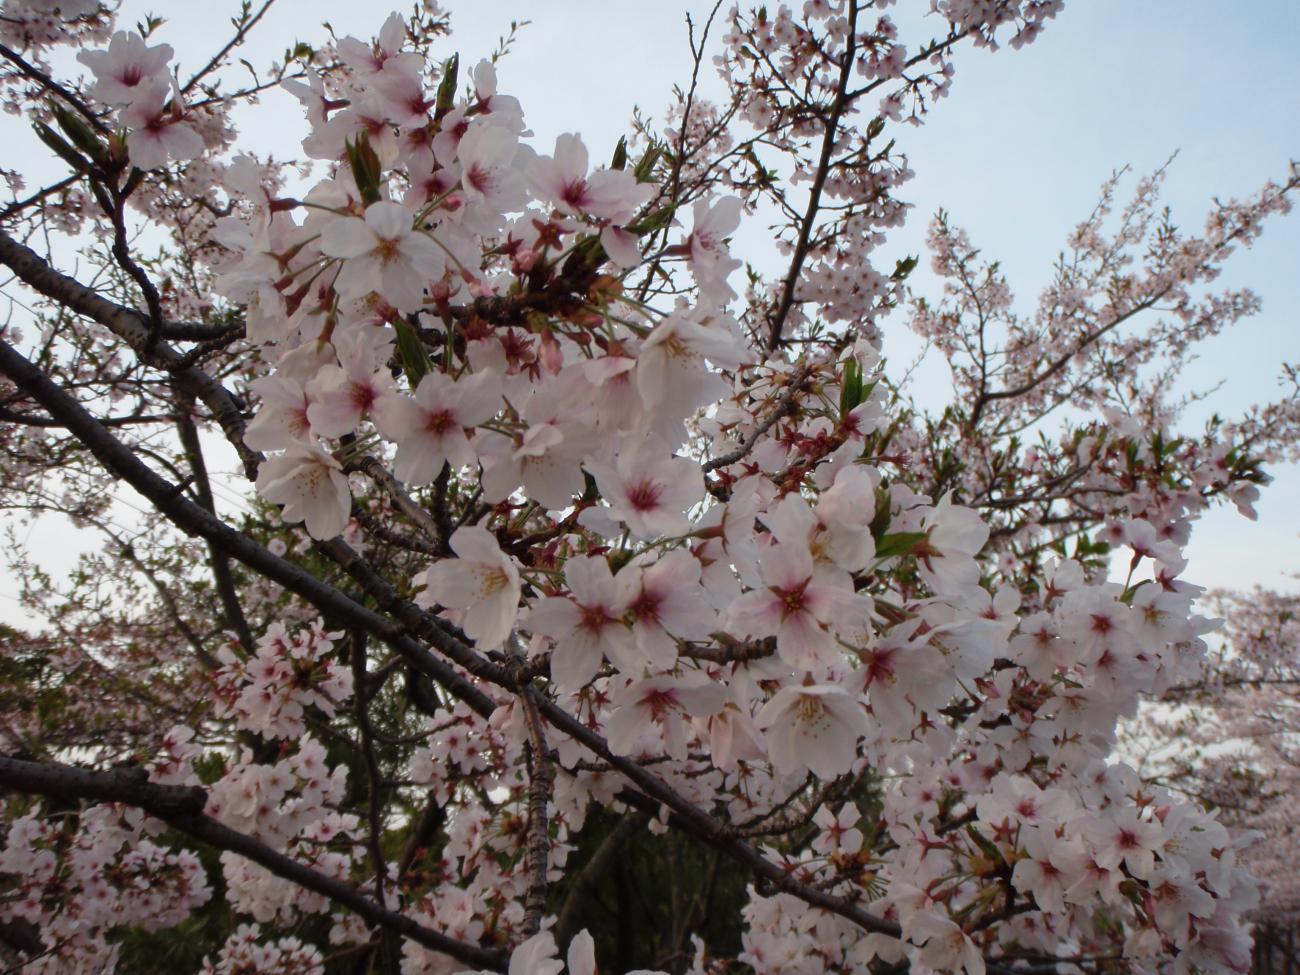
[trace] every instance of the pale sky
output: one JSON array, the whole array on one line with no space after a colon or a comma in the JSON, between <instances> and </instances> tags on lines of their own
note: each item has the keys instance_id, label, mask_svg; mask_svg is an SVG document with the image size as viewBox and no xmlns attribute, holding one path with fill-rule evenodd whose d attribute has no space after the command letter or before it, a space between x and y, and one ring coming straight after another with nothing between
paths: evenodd
<instances>
[{"instance_id":1,"label":"pale sky","mask_svg":"<svg viewBox=\"0 0 1300 975\"><path fill-rule=\"evenodd\" d=\"M1066 9L1034 44L1020 51L959 50L951 98L939 103L923 127L897 133L917 177L899 195L915 205L906 227L894 233L877 262L884 268L903 255L922 253L925 224L938 207L945 207L987 255L1000 259L1026 310L1031 307L1070 228L1088 214L1100 183L1119 165L1148 173L1177 150L1164 195L1179 225L1198 228L1213 197L1246 196L1268 179L1284 176L1288 159L1300 155L1300 9L1294 0L1067 0ZM684 14L704 22L708 5L577 0L481 1L451 8L454 33L444 44L469 64L490 53L512 20L531 19L498 69L501 90L520 98L539 151L548 152L557 133L577 130L600 160L626 131L634 104L660 122L674 82L685 82L689 66ZM1300 217L1299 213L1274 221L1254 249L1233 256L1221 283L1252 288L1263 298L1263 313L1207 345L1188 377L1190 389L1225 383L1205 407L1229 416L1273 393L1282 361L1300 362ZM1193 533L1187 579L1210 587L1296 586L1287 574L1300 570L1300 468L1273 467L1276 482L1264 491L1256 524L1225 508L1206 517ZM385 5L281 0L241 53L260 68L297 39L318 40L320 20L329 20L340 35L372 36L389 11ZM129 26L147 9L169 20L155 38L174 45L184 73L209 57L236 4L161 0L145 5L126 0L121 23ZM306 127L296 100L278 91L241 119L242 147L293 156ZM75 548L69 531L50 525L33 534L51 571L66 571ZM885 353L902 362L919 347L900 321L885 330ZM930 368L920 375L922 400L939 405L947 392L944 371ZM929 0L902 0L890 11L902 22L922 22ZM36 143L17 119L0 119L9 146ZM12 584L0 579L0 619L16 619ZM736 241L743 256L760 262L761 233ZM922 293L938 295L924 260L911 280ZM721 88L706 68L704 94ZM1189 418L1188 430L1198 428L1204 414Z\"/></svg>"}]
</instances>

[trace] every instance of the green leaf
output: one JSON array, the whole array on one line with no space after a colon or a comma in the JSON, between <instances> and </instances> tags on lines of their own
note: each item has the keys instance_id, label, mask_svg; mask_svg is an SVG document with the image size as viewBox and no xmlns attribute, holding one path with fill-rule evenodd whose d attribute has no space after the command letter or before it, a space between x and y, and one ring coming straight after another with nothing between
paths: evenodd
<instances>
[{"instance_id":1,"label":"green leaf","mask_svg":"<svg viewBox=\"0 0 1300 975\"><path fill-rule=\"evenodd\" d=\"M459 54L454 54L443 64L443 75L437 92L435 106L435 118L440 120L450 111L454 102L455 93L458 80Z\"/></svg>"},{"instance_id":2,"label":"green leaf","mask_svg":"<svg viewBox=\"0 0 1300 975\"><path fill-rule=\"evenodd\" d=\"M614 170L621 170L625 169L628 157L626 137L620 137L614 151L610 166Z\"/></svg>"},{"instance_id":3,"label":"green leaf","mask_svg":"<svg viewBox=\"0 0 1300 975\"><path fill-rule=\"evenodd\" d=\"M398 353L405 373L412 389L418 386L420 380L432 370L432 364L426 348L413 327L403 319L397 319L394 323L396 332Z\"/></svg>"},{"instance_id":4,"label":"green leaf","mask_svg":"<svg viewBox=\"0 0 1300 975\"><path fill-rule=\"evenodd\" d=\"M109 151L85 121L77 114L61 106L53 105L51 110L60 128L76 148L102 166L108 165L111 161Z\"/></svg>"},{"instance_id":5,"label":"green leaf","mask_svg":"<svg viewBox=\"0 0 1300 975\"><path fill-rule=\"evenodd\" d=\"M910 256L896 262L896 267L890 278L896 281L900 281L905 280L916 267L919 259L915 256Z\"/></svg>"},{"instance_id":6,"label":"green leaf","mask_svg":"<svg viewBox=\"0 0 1300 975\"><path fill-rule=\"evenodd\" d=\"M985 837L972 825L968 824L965 828L965 830L982 852L992 860L998 863L1004 862L1002 854L998 847Z\"/></svg>"},{"instance_id":7,"label":"green leaf","mask_svg":"<svg viewBox=\"0 0 1300 975\"><path fill-rule=\"evenodd\" d=\"M38 137L62 159L79 172L88 172L92 167L91 162L83 157L56 132L43 122L36 121L31 124Z\"/></svg>"},{"instance_id":8,"label":"green leaf","mask_svg":"<svg viewBox=\"0 0 1300 975\"><path fill-rule=\"evenodd\" d=\"M662 149L656 145L651 145L646 152L638 162L634 172L638 182L651 182L653 167L662 154Z\"/></svg>"},{"instance_id":9,"label":"green leaf","mask_svg":"<svg viewBox=\"0 0 1300 975\"><path fill-rule=\"evenodd\" d=\"M364 203L368 206L380 200L379 186L382 168L378 158L369 141L367 134L363 132L355 140L345 142L346 155L355 181Z\"/></svg>"},{"instance_id":10,"label":"green leaf","mask_svg":"<svg viewBox=\"0 0 1300 975\"><path fill-rule=\"evenodd\" d=\"M861 368L856 358L852 356L846 360L840 386L840 414L842 418L863 402L863 380Z\"/></svg>"},{"instance_id":11,"label":"green leaf","mask_svg":"<svg viewBox=\"0 0 1300 975\"><path fill-rule=\"evenodd\" d=\"M886 535L876 544L876 559L884 559L908 554L927 538L927 532L900 532Z\"/></svg>"}]
</instances>

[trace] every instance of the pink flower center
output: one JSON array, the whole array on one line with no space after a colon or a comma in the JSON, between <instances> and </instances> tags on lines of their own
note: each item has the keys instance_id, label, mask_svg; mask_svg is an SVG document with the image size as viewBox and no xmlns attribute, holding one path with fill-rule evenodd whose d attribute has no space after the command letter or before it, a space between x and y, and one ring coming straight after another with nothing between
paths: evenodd
<instances>
[{"instance_id":1,"label":"pink flower center","mask_svg":"<svg viewBox=\"0 0 1300 975\"><path fill-rule=\"evenodd\" d=\"M664 486L652 480L646 479L631 487L627 492L627 501L634 510L641 512L652 510L659 506L659 500Z\"/></svg>"}]
</instances>

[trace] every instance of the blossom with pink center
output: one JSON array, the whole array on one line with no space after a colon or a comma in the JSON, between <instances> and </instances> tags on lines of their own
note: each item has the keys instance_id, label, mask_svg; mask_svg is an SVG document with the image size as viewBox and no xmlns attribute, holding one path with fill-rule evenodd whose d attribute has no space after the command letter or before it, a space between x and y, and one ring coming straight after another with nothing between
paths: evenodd
<instances>
[{"instance_id":1,"label":"blossom with pink center","mask_svg":"<svg viewBox=\"0 0 1300 975\"><path fill-rule=\"evenodd\" d=\"M374 405L374 421L383 436L398 443L393 472L407 485L419 485L433 482L446 462L457 468L475 463L476 455L465 432L495 416L501 404L500 376L494 370L483 370L458 381L441 372L430 372L420 380L413 397L389 396L381 399Z\"/></svg>"},{"instance_id":2,"label":"blossom with pink center","mask_svg":"<svg viewBox=\"0 0 1300 975\"><path fill-rule=\"evenodd\" d=\"M167 67L174 54L173 48L166 44L149 47L141 36L132 32L118 31L112 37L106 50L81 51L76 58L96 74L96 81L89 91L92 96L105 104L119 106L128 105L154 89L161 89L165 95L170 83Z\"/></svg>"},{"instance_id":3,"label":"blossom with pink center","mask_svg":"<svg viewBox=\"0 0 1300 975\"><path fill-rule=\"evenodd\" d=\"M311 429L308 415L310 400L298 381L282 374L258 378L250 383L250 388L262 398L256 414L245 430L244 441L249 448L260 451L280 450L310 439Z\"/></svg>"},{"instance_id":4,"label":"blossom with pink center","mask_svg":"<svg viewBox=\"0 0 1300 975\"><path fill-rule=\"evenodd\" d=\"M587 459L585 466L595 479L602 497L609 506L608 516L625 524L635 537L645 540L684 533L689 525L684 511L703 498L704 487L702 470L697 462L672 456L661 439L650 437L624 447L613 464Z\"/></svg>"},{"instance_id":5,"label":"blossom with pink center","mask_svg":"<svg viewBox=\"0 0 1300 975\"><path fill-rule=\"evenodd\" d=\"M424 289L434 280L442 277L445 267L444 253L430 236L413 228L413 214L401 204L379 200L367 207L364 217L339 217L327 223L321 233L320 250L327 256L341 259L341 267L334 283L335 290L344 298L362 298L374 291L400 312L418 311L424 300Z\"/></svg>"},{"instance_id":6,"label":"blossom with pink center","mask_svg":"<svg viewBox=\"0 0 1300 975\"><path fill-rule=\"evenodd\" d=\"M851 802L846 802L836 814L827 806L823 805L814 816L813 821L820 831L813 841L812 848L814 852L827 857L833 853L855 854L860 850L864 841L864 834L856 827L861 818L861 811Z\"/></svg>"},{"instance_id":7,"label":"blossom with pink center","mask_svg":"<svg viewBox=\"0 0 1300 975\"><path fill-rule=\"evenodd\" d=\"M1108 810L1105 817L1098 816L1089 818L1084 825L1084 836L1092 844L1094 860L1102 867L1117 868L1122 861L1133 876L1143 879L1149 877L1154 866L1154 854L1160 851L1164 841L1164 830L1160 823L1141 819L1137 809L1130 806L1116 806Z\"/></svg>"},{"instance_id":8,"label":"blossom with pink center","mask_svg":"<svg viewBox=\"0 0 1300 975\"><path fill-rule=\"evenodd\" d=\"M1008 840L1018 827L1054 824L1071 811L1073 805L1066 795L1058 789L1042 789L1029 778L1019 775L1009 775L1003 772L997 775L990 784L990 791L978 800L977 810L980 821L990 826L994 831L1006 833Z\"/></svg>"},{"instance_id":9,"label":"blossom with pink center","mask_svg":"<svg viewBox=\"0 0 1300 975\"><path fill-rule=\"evenodd\" d=\"M527 620L527 628L534 633L550 637L555 643L551 656L551 676L564 690L577 690L589 682L599 669L604 656L609 656L624 672L639 673L633 640L624 620L631 596L626 587L616 582L604 558L596 556L574 556L565 563L565 576L572 598L548 597L534 606Z\"/></svg>"},{"instance_id":10,"label":"blossom with pink center","mask_svg":"<svg viewBox=\"0 0 1300 975\"><path fill-rule=\"evenodd\" d=\"M1077 838L1059 839L1053 830L1026 826L1019 832L1019 843L1023 853L1016 861L1012 876L1013 887L1025 894L1032 894L1039 908L1048 913L1059 913L1065 911L1065 892L1078 878L1077 865L1082 854L1082 844Z\"/></svg>"},{"instance_id":11,"label":"blossom with pink center","mask_svg":"<svg viewBox=\"0 0 1300 975\"><path fill-rule=\"evenodd\" d=\"M725 197L711 206L707 200L698 200L694 206L694 225L691 233L683 244L687 264L695 279L702 299L709 303L724 304L737 296L727 281L728 276L741 266L741 261L730 256L725 239L739 227L742 204L738 197Z\"/></svg>"},{"instance_id":12,"label":"blossom with pink center","mask_svg":"<svg viewBox=\"0 0 1300 975\"><path fill-rule=\"evenodd\" d=\"M869 525L874 513L874 484L862 468L847 467L839 472L834 485L823 493L815 509L796 493L789 494L769 511L764 519L775 538L783 544L806 546L815 562L824 567L854 573L866 568L874 555L875 548Z\"/></svg>"},{"instance_id":13,"label":"blossom with pink center","mask_svg":"<svg viewBox=\"0 0 1300 975\"><path fill-rule=\"evenodd\" d=\"M526 496L552 509L566 508L585 486L580 463L593 444L592 431L586 417L587 409L570 384L558 377L545 385L535 388L519 412L528 425L524 432L513 437L492 431L483 432L475 444L483 464L482 483L484 498L488 503L499 503L521 488Z\"/></svg>"},{"instance_id":14,"label":"blossom with pink center","mask_svg":"<svg viewBox=\"0 0 1300 975\"><path fill-rule=\"evenodd\" d=\"M651 665L664 669L671 668L677 661L677 640L704 640L716 628L717 616L704 597L700 579L700 562L687 551L672 550L652 564L631 564L619 573L617 579L629 594L628 610L632 618L637 647Z\"/></svg>"},{"instance_id":15,"label":"blossom with pink center","mask_svg":"<svg viewBox=\"0 0 1300 975\"><path fill-rule=\"evenodd\" d=\"M520 211L528 198L521 173L515 163L519 150L518 137L515 132L503 126L483 121L470 126L458 144L457 155L462 170L461 187L466 203L479 204L497 215Z\"/></svg>"},{"instance_id":16,"label":"blossom with pink center","mask_svg":"<svg viewBox=\"0 0 1300 975\"><path fill-rule=\"evenodd\" d=\"M163 86L155 86L142 91L137 99L121 112L121 122L128 129L127 146L131 164L142 170L157 169L165 166L169 160L185 162L198 157L204 149L203 140L195 130L185 122L180 106L179 91L170 107L166 105L168 89Z\"/></svg>"},{"instance_id":17,"label":"blossom with pink center","mask_svg":"<svg viewBox=\"0 0 1300 975\"><path fill-rule=\"evenodd\" d=\"M806 670L842 663L843 657L833 633L837 626L857 623L869 617L872 608L868 600L839 585L825 583L815 577L812 557L805 546L776 543L760 556L759 569L765 588L745 593L732 603L728 618L729 630L740 636L759 637L776 636L778 654L791 666Z\"/></svg>"},{"instance_id":18,"label":"blossom with pink center","mask_svg":"<svg viewBox=\"0 0 1300 975\"><path fill-rule=\"evenodd\" d=\"M494 534L479 526L462 526L452 534L449 543L457 558L439 561L416 578L416 583L424 582L425 590L416 600L422 605L436 604L464 611L461 626L482 650L496 649L503 644L512 631L518 614L521 591L520 575L513 559L502 551Z\"/></svg>"},{"instance_id":19,"label":"blossom with pink center","mask_svg":"<svg viewBox=\"0 0 1300 975\"><path fill-rule=\"evenodd\" d=\"M336 46L340 59L355 72L359 80L369 83L381 80L386 75L394 73L413 73L418 75L425 61L417 52L403 52L401 48L406 38L407 25L405 19L395 11L386 19L374 43L366 43L353 37L346 37L339 40Z\"/></svg>"},{"instance_id":20,"label":"blossom with pink center","mask_svg":"<svg viewBox=\"0 0 1300 975\"><path fill-rule=\"evenodd\" d=\"M577 215L585 214L623 224L654 194L651 184L640 184L630 171L603 169L588 174L588 152L579 135L567 133L556 137L554 157L538 156L530 162L526 170L529 187L535 197L566 213Z\"/></svg>"},{"instance_id":21,"label":"blossom with pink center","mask_svg":"<svg viewBox=\"0 0 1300 975\"><path fill-rule=\"evenodd\" d=\"M668 675L635 680L613 695L611 715L605 720L605 732L611 749L618 754L631 754L643 734L653 725L658 725L662 735L665 754L678 760L687 758L687 716L706 717L720 710L726 702L727 692L724 687L710 682L695 671L695 681Z\"/></svg>"},{"instance_id":22,"label":"blossom with pink center","mask_svg":"<svg viewBox=\"0 0 1300 975\"><path fill-rule=\"evenodd\" d=\"M260 467L256 483L257 493L269 502L282 505L281 518L288 523L305 521L308 533L315 539L330 539L341 533L346 526L349 516L351 496L347 480L340 464L331 454L314 444L294 444L285 453L268 458Z\"/></svg>"},{"instance_id":23,"label":"blossom with pink center","mask_svg":"<svg viewBox=\"0 0 1300 975\"><path fill-rule=\"evenodd\" d=\"M355 431L363 419L381 398L396 395L395 382L387 364L392 348L393 335L390 329L363 325L336 331L332 341L339 365L326 365L308 384L308 400L307 415L314 433L323 437L339 437Z\"/></svg>"},{"instance_id":24,"label":"blossom with pink center","mask_svg":"<svg viewBox=\"0 0 1300 975\"><path fill-rule=\"evenodd\" d=\"M856 760L858 742L870 731L866 711L854 696L838 685L821 685L785 686L765 704L756 717L756 724L764 732L771 763L779 773L787 776L809 770L823 780L830 780L850 770Z\"/></svg>"}]
</instances>

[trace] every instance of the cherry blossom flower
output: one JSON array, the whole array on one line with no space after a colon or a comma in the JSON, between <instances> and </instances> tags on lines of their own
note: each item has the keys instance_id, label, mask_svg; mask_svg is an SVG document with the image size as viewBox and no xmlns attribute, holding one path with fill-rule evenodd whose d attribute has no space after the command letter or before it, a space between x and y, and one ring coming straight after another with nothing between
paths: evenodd
<instances>
[{"instance_id":1,"label":"cherry blossom flower","mask_svg":"<svg viewBox=\"0 0 1300 975\"><path fill-rule=\"evenodd\" d=\"M742 201L735 197L725 197L711 204L706 200L698 200L693 207L694 225L692 231L682 246L686 256L686 260L699 288L702 299L717 304L724 304L737 296L727 282L729 275L741 266L741 261L730 256L724 240L739 227Z\"/></svg>"},{"instance_id":2,"label":"cherry blossom flower","mask_svg":"<svg viewBox=\"0 0 1300 975\"><path fill-rule=\"evenodd\" d=\"M558 684L567 690L576 690L591 680L601 666L602 656L608 656L627 672L637 673L638 661L631 634L623 619L633 595L626 586L616 582L604 557L571 557L565 565L565 578L573 598L551 597L537 602L525 623L531 631L550 637L556 643L551 655L551 674Z\"/></svg>"},{"instance_id":3,"label":"cherry blossom flower","mask_svg":"<svg viewBox=\"0 0 1300 975\"><path fill-rule=\"evenodd\" d=\"M808 770L828 781L850 770L856 760L858 742L870 731L865 711L852 695L837 685L801 685L784 687L765 704L756 717L757 726L764 731L769 755L775 768L785 776Z\"/></svg>"},{"instance_id":4,"label":"cherry blossom flower","mask_svg":"<svg viewBox=\"0 0 1300 975\"><path fill-rule=\"evenodd\" d=\"M852 802L843 804L838 813L823 805L814 816L813 821L820 829L818 836L813 840L812 849L825 857L835 853L855 854L860 850L864 842L863 832L856 828L862 814Z\"/></svg>"},{"instance_id":5,"label":"cherry blossom flower","mask_svg":"<svg viewBox=\"0 0 1300 975\"><path fill-rule=\"evenodd\" d=\"M480 526L461 526L452 535L448 543L458 557L436 563L415 578L415 584L424 584L425 590L416 600L422 605L439 604L464 611L461 627L484 650L494 649L502 645L511 633L518 615L521 590L520 576L514 560L501 550L495 536Z\"/></svg>"},{"instance_id":6,"label":"cherry blossom flower","mask_svg":"<svg viewBox=\"0 0 1300 975\"><path fill-rule=\"evenodd\" d=\"M663 442L654 437L623 446L613 464L589 459L584 464L593 476L608 507L609 517L626 524L631 533L641 539L652 539L665 535L681 534L689 524L684 511L703 496L703 479L699 466L688 459L672 457Z\"/></svg>"},{"instance_id":7,"label":"cherry blossom flower","mask_svg":"<svg viewBox=\"0 0 1300 975\"><path fill-rule=\"evenodd\" d=\"M151 86L142 92L121 114L121 121L128 128L127 145L132 164L143 170L162 168L171 160L183 162L194 159L202 153L204 146L202 138L184 119L180 106L180 95L178 90L170 107L166 107L168 88L164 86Z\"/></svg>"},{"instance_id":8,"label":"cherry blossom flower","mask_svg":"<svg viewBox=\"0 0 1300 975\"><path fill-rule=\"evenodd\" d=\"M106 50L82 50L77 55L77 59L91 69L96 76L96 81L89 93L104 104L119 106L129 105L159 88L165 95L171 84L167 68L174 55L174 49L168 44L149 46L141 36L133 32L114 32Z\"/></svg>"},{"instance_id":9,"label":"cherry blossom flower","mask_svg":"<svg viewBox=\"0 0 1300 975\"><path fill-rule=\"evenodd\" d=\"M744 594L732 602L728 620L728 628L737 635L755 637L776 636L778 654L792 666L806 670L833 665L843 659L833 632L837 625L858 622L871 614L868 604L851 590L834 583L824 583L815 577L812 557L804 546L777 543L760 556L759 566L764 588Z\"/></svg>"},{"instance_id":10,"label":"cherry blossom flower","mask_svg":"<svg viewBox=\"0 0 1300 975\"><path fill-rule=\"evenodd\" d=\"M456 380L440 372L430 372L420 380L413 397L389 396L379 399L374 406L374 420L381 433L399 444L393 468L399 479L408 484L417 485L433 482L446 462L457 468L476 463L476 454L465 431L486 421L498 412L501 399L500 377L490 369Z\"/></svg>"},{"instance_id":11,"label":"cherry blossom flower","mask_svg":"<svg viewBox=\"0 0 1300 975\"><path fill-rule=\"evenodd\" d=\"M256 482L257 491L267 501L282 505L281 517L289 523L305 521L308 533L315 539L328 539L342 533L349 518L351 493L340 463L328 452L315 444L295 444L283 453L269 458L261 465Z\"/></svg>"},{"instance_id":12,"label":"cherry blossom flower","mask_svg":"<svg viewBox=\"0 0 1300 975\"><path fill-rule=\"evenodd\" d=\"M637 741L648 728L658 725L662 733L665 754L682 761L686 756L686 716L706 717L720 710L725 703L726 691L702 678L687 680L671 676L660 676L634 680L614 695L611 704L612 712L605 722L606 735L612 749L618 754L631 754Z\"/></svg>"},{"instance_id":13,"label":"cherry blossom flower","mask_svg":"<svg viewBox=\"0 0 1300 975\"><path fill-rule=\"evenodd\" d=\"M342 297L360 298L374 291L399 311L413 312L423 304L425 288L442 276L445 266L445 254L428 234L413 228L413 214L400 204L380 200L367 207L363 218L341 217L328 221L321 233L320 249L327 256L344 259L333 285Z\"/></svg>"},{"instance_id":14,"label":"cherry blossom flower","mask_svg":"<svg viewBox=\"0 0 1300 975\"><path fill-rule=\"evenodd\" d=\"M560 211L577 215L586 214L621 224L627 221L654 193L650 184L638 184L634 175L627 171L604 169L588 174L588 151L578 135L566 133L557 137L553 157L538 156L529 163L526 169L529 186L535 197L546 201Z\"/></svg>"},{"instance_id":15,"label":"cherry blossom flower","mask_svg":"<svg viewBox=\"0 0 1300 975\"><path fill-rule=\"evenodd\" d=\"M355 431L362 420L381 399L395 395L395 382L386 364L391 354L393 335L389 330L367 326L361 326L335 332L332 342L340 365L326 365L309 381L307 416L313 432L322 437L339 437Z\"/></svg>"}]
</instances>

